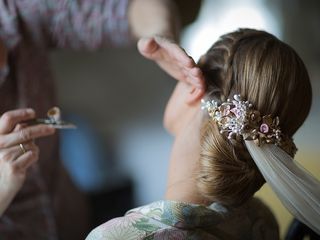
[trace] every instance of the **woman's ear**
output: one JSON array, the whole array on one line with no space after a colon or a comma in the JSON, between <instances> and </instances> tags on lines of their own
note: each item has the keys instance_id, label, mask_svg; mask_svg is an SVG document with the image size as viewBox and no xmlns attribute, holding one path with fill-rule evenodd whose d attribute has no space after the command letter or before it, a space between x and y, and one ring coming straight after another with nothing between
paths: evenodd
<instances>
[{"instance_id":1,"label":"woman's ear","mask_svg":"<svg viewBox=\"0 0 320 240\"><path fill-rule=\"evenodd\" d=\"M205 87L203 82L201 85L201 87L197 86L197 87L193 85L189 84L188 87L188 92L185 100L188 105L192 105L198 102L204 97L205 93Z\"/></svg>"}]
</instances>

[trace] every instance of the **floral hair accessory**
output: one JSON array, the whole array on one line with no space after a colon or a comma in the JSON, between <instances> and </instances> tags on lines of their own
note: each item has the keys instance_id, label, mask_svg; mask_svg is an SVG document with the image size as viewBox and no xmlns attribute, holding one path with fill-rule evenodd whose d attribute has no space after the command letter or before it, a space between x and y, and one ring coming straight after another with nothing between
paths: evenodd
<instances>
[{"instance_id":1,"label":"floral hair accessory","mask_svg":"<svg viewBox=\"0 0 320 240\"><path fill-rule=\"evenodd\" d=\"M255 110L250 102L241 100L240 95L235 95L233 100L228 99L227 101L220 104L214 100L208 101L202 100L202 109L207 110L209 115L217 124L221 134L225 135L230 140L234 140L241 141L242 139L254 141L259 146L266 144L274 144L280 147L292 156L296 153L297 149L292 139L283 134L279 125L279 118L270 116L272 115L261 116L259 111Z\"/></svg>"}]
</instances>

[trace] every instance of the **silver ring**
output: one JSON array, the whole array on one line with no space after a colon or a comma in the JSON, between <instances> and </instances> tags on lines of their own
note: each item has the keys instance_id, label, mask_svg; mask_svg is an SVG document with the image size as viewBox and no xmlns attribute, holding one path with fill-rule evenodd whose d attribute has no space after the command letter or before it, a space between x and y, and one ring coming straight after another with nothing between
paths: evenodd
<instances>
[{"instance_id":1,"label":"silver ring","mask_svg":"<svg viewBox=\"0 0 320 240\"><path fill-rule=\"evenodd\" d=\"M22 143L19 144L21 150L23 154L27 152L27 151Z\"/></svg>"}]
</instances>

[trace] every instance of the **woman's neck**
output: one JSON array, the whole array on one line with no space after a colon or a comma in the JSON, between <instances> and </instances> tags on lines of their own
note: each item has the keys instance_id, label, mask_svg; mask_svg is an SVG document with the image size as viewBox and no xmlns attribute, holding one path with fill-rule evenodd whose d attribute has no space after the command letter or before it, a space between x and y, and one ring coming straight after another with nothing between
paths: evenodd
<instances>
[{"instance_id":1,"label":"woman's neck","mask_svg":"<svg viewBox=\"0 0 320 240\"><path fill-rule=\"evenodd\" d=\"M167 200L189 203L204 205L209 205L209 202L199 194L197 190L196 183L193 181L181 180L183 181L171 183L168 184L166 193L165 198Z\"/></svg>"},{"instance_id":2,"label":"woman's neck","mask_svg":"<svg viewBox=\"0 0 320 240\"><path fill-rule=\"evenodd\" d=\"M191 203L207 205L208 203L205 198L200 195L198 191L197 184L197 175L199 166L200 146L200 128L202 120L196 116L194 117L192 122L188 123L176 136L172 149L169 168L167 188L165 199Z\"/></svg>"}]
</instances>

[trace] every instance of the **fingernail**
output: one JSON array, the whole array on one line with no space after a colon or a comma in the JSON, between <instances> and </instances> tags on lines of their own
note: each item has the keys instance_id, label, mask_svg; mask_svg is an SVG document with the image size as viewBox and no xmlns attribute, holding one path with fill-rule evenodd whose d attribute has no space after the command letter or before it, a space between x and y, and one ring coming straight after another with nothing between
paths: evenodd
<instances>
[{"instance_id":1,"label":"fingernail","mask_svg":"<svg viewBox=\"0 0 320 240\"><path fill-rule=\"evenodd\" d=\"M201 83L198 79L192 78L193 83L199 88L202 88L202 84Z\"/></svg>"},{"instance_id":2,"label":"fingernail","mask_svg":"<svg viewBox=\"0 0 320 240\"><path fill-rule=\"evenodd\" d=\"M55 128L51 126L48 126L47 124L46 128L46 132L50 133L54 133L55 132Z\"/></svg>"},{"instance_id":3,"label":"fingernail","mask_svg":"<svg viewBox=\"0 0 320 240\"><path fill-rule=\"evenodd\" d=\"M27 111L26 112L29 114L34 114L35 113L33 109L29 108L25 110Z\"/></svg>"},{"instance_id":4,"label":"fingernail","mask_svg":"<svg viewBox=\"0 0 320 240\"><path fill-rule=\"evenodd\" d=\"M196 83L197 88L199 89L203 89L203 85L201 83L200 84L198 80Z\"/></svg>"}]
</instances>

